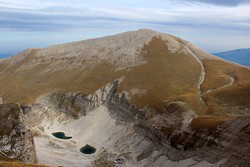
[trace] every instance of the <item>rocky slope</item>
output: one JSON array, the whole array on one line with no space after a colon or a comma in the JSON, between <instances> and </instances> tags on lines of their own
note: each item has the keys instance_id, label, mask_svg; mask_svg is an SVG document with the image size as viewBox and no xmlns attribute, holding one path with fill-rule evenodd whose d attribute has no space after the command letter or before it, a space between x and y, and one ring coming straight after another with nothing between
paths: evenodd
<instances>
[{"instance_id":1,"label":"rocky slope","mask_svg":"<svg viewBox=\"0 0 250 167\"><path fill-rule=\"evenodd\" d=\"M102 96L103 101L97 104L95 100L86 100L86 97L92 97L95 93L81 99L85 108L95 105L95 107L80 112L85 114L75 121L73 114L63 112L68 106L52 107L47 107L45 99L50 99L51 94L42 97L43 101L39 100L40 104L33 104L25 108L26 125L30 127L36 135L35 138L37 150L38 160L41 163L56 165L71 166L93 165L102 167L107 165L112 166L143 166L147 167L156 166L156 167L175 166L187 167L192 165L197 167L206 166L239 166L246 167L250 165L249 157L250 117L246 116L240 117L215 125L215 127L200 127L196 125L194 120L199 118L197 114L189 109L183 102L172 102L165 106L163 113L157 113L148 108L139 109L129 103L124 93L116 93L119 81L115 81L110 89L102 89L104 96ZM79 151L81 147L88 144L96 148L96 153L86 156ZM63 132L68 136L73 138L63 141L52 136L53 132ZM66 93L62 102L66 99L71 100L76 100L84 96L79 94L73 97ZM55 91L53 96L61 96ZM34 119L29 120L30 116ZM74 111L70 110L68 111L74 113Z\"/></svg>"},{"instance_id":2,"label":"rocky slope","mask_svg":"<svg viewBox=\"0 0 250 167\"><path fill-rule=\"evenodd\" d=\"M185 40L166 34L144 29L136 31L123 33L118 35L55 46L43 49L29 49L13 57L0 62L0 94L6 102L21 102L24 115L24 124L33 132L36 147L38 163L45 164L75 167L84 166L154 166L158 167L173 166L180 167L197 166L249 166L249 131L250 119L249 115L250 83L250 69L234 64L213 56ZM93 154L89 155L82 154L79 150L86 145L92 145L97 151ZM70 138L67 139L59 139L52 135L56 132L60 132Z\"/></svg>"},{"instance_id":3,"label":"rocky slope","mask_svg":"<svg viewBox=\"0 0 250 167\"><path fill-rule=\"evenodd\" d=\"M23 116L22 109L16 104L0 104L0 113L1 117L0 128L1 128L0 133L0 159L3 160L9 160L16 161L18 160L27 163L36 163L37 159L36 155L35 146L32 133L31 131L27 130L23 122Z\"/></svg>"}]
</instances>

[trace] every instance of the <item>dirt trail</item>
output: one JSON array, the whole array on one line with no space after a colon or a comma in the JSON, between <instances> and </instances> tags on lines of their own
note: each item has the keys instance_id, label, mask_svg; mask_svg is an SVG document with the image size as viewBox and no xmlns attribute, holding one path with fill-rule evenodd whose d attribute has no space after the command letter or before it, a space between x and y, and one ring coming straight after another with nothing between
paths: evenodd
<instances>
[{"instance_id":1,"label":"dirt trail","mask_svg":"<svg viewBox=\"0 0 250 167\"><path fill-rule=\"evenodd\" d=\"M198 83L198 87L200 99L205 105L205 103L201 97L201 85L203 82L205 78L205 69L201 60L198 58L197 57L187 46L183 44L182 46L197 60L201 67L201 72Z\"/></svg>"},{"instance_id":2,"label":"dirt trail","mask_svg":"<svg viewBox=\"0 0 250 167\"><path fill-rule=\"evenodd\" d=\"M233 85L234 81L235 83L235 79L233 77L229 76L230 78L230 82L224 85L214 89L207 90L207 91L202 94L204 95L210 93L214 91L216 91L230 86Z\"/></svg>"}]
</instances>

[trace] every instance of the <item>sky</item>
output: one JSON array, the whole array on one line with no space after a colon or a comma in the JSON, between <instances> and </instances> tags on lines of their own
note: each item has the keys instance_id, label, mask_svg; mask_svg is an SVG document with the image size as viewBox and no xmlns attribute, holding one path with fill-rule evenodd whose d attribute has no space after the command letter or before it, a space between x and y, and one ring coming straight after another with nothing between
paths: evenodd
<instances>
[{"instance_id":1,"label":"sky","mask_svg":"<svg viewBox=\"0 0 250 167\"><path fill-rule=\"evenodd\" d=\"M33 0L0 0L0 55L15 54L27 48L43 48L51 45L99 37L116 34L122 32L146 28L174 35L180 37L189 41L212 53L230 50L240 48L250 48L250 0L123 0Z\"/></svg>"}]
</instances>

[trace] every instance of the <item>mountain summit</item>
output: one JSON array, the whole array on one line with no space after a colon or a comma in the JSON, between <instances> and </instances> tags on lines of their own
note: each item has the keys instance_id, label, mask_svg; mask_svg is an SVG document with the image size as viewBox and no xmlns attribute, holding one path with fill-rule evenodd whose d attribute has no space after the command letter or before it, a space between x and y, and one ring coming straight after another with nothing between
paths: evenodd
<instances>
[{"instance_id":1,"label":"mountain summit","mask_svg":"<svg viewBox=\"0 0 250 167\"><path fill-rule=\"evenodd\" d=\"M80 166L92 163L96 166L108 165L113 166L168 166L176 164L176 166L203 166L233 166L237 165L248 166L249 162L246 156L248 150L243 148L247 144L249 137L249 131L250 95L250 68L239 66L210 54L187 41L171 35L146 29L122 33L117 35L52 46L44 49L28 49L17 55L0 61L0 95L5 103L20 103L21 122L33 132L37 151L38 162L55 165L72 166ZM93 155L88 158L82 156L86 147ZM5 110L12 107L4 106ZM67 158L62 159L62 155Z\"/></svg>"}]
</instances>

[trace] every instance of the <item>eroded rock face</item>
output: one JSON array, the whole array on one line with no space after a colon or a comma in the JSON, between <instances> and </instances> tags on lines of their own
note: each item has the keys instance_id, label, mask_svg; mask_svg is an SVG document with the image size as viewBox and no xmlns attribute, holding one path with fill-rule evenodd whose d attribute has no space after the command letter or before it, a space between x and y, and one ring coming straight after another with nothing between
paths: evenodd
<instances>
[{"instance_id":1,"label":"eroded rock face","mask_svg":"<svg viewBox=\"0 0 250 167\"><path fill-rule=\"evenodd\" d=\"M104 103L109 95L109 92L114 92L114 87L116 89L118 85L118 81L115 81L116 85L117 86L113 86L114 84L112 82L102 87L93 93L89 95L85 95L81 93L77 92L73 92L67 93L61 91L57 91L51 92L45 95L38 98L37 100L37 104L42 105L45 107L51 108L53 110L59 113L65 113L68 117L72 117L73 119L77 119L85 115L90 111L94 109L100 105Z\"/></svg>"},{"instance_id":2,"label":"eroded rock face","mask_svg":"<svg viewBox=\"0 0 250 167\"><path fill-rule=\"evenodd\" d=\"M9 161L10 160L21 161L27 163L36 163L37 160L36 155L35 146L32 133L30 130L26 129L25 125L23 123L23 116L22 111L19 105L17 104L1 104L0 107L0 115L1 119L0 124L0 159Z\"/></svg>"},{"instance_id":3,"label":"eroded rock face","mask_svg":"<svg viewBox=\"0 0 250 167\"><path fill-rule=\"evenodd\" d=\"M28 111L26 117L36 117L45 119L40 123L34 124L26 123L36 127L43 127L41 134L45 136L49 136L51 132L59 131L63 131L72 137L72 143L66 143L65 146L62 142L58 143L48 137L49 142L53 142L55 146L60 145L60 150L56 147L50 148L55 150L55 152L61 151L62 155L66 154L62 148L70 150L76 155L78 150L73 150L77 147L90 142L97 149L95 154L91 156L92 161L95 165L100 167L104 164L112 166L137 166L152 167L150 166L163 167L173 165L183 167L192 166L227 166L232 167L236 166L245 167L249 166L249 160L250 116L241 117L232 121L228 121L214 129L204 128L196 129L192 129L190 124L197 115L188 106L185 102L177 101L167 103L162 112L157 112L152 109L145 107L141 109L136 108L126 97L126 92L121 93L117 93L118 81L110 83L93 94L84 97L79 100L88 111L82 110L81 116L78 120L70 119L66 121L61 118L68 118L70 113L66 114L63 110L53 110L45 107L47 103L33 105ZM72 93L68 93L62 97L69 97L73 101L77 100L80 94ZM42 141L45 139L37 135L37 140ZM44 153L38 148L40 154ZM73 107L76 103L72 103L72 109ZM75 112L72 110L68 110L68 112ZM45 159L44 162L50 162ZM43 143L39 143L39 147ZM77 163L73 165L79 166Z\"/></svg>"},{"instance_id":4,"label":"eroded rock face","mask_svg":"<svg viewBox=\"0 0 250 167\"><path fill-rule=\"evenodd\" d=\"M192 120L198 116L193 111L192 112L184 102L170 102L160 114L148 108L144 109L138 109L134 106L130 104L124 93L120 94L115 93L116 88L113 88L105 104L108 108L113 119L116 119L118 124L131 123L133 124L134 133L140 136L150 143L147 147L142 147L140 153L136 155L138 162L145 160L148 162L146 166L150 166L158 161L160 157L164 156L167 157L164 161L177 161L182 167L181 162L190 159L194 160L191 164L204 165L204 161L211 166L216 166L220 165L224 167L228 166L232 167L237 166L247 167L250 166L249 151L250 145L249 141L250 135L250 116L244 116L232 121L228 121L221 125L216 129L206 129L206 128L194 130L189 126ZM108 164L112 161L115 166L119 163L126 162L122 157L122 162L116 160L114 157L120 157L119 154L110 159L106 157L113 155L101 152L99 158L95 162L100 165L100 161ZM154 155L155 151L161 154ZM114 84L114 87L119 86Z\"/></svg>"},{"instance_id":5,"label":"eroded rock face","mask_svg":"<svg viewBox=\"0 0 250 167\"><path fill-rule=\"evenodd\" d=\"M86 113L89 109L89 105L90 101L87 97L86 95L79 93L66 93L59 91L55 91L38 98L37 102L38 104L42 104L43 106L48 107L55 111L59 112L64 113L70 117L76 119L84 115L86 115Z\"/></svg>"},{"instance_id":6,"label":"eroded rock face","mask_svg":"<svg viewBox=\"0 0 250 167\"><path fill-rule=\"evenodd\" d=\"M162 114L155 115L147 120L141 121L135 124L135 132L146 138L147 140L152 141L151 145L138 156L138 161L151 157L154 151L158 151L165 155L169 160L176 161L186 160L191 158L198 162L205 161L214 164L221 162L221 166L229 167L239 166L246 167L250 166L249 152L250 144L249 137L250 139L250 116L244 116L233 121L229 121L219 126L216 130L210 129L205 129L193 130L188 127L184 120L188 117L183 116L183 112L179 104L171 104L167 106L166 111ZM188 118L194 118L193 113L187 110L185 115L189 115ZM154 161L150 162L154 164Z\"/></svg>"}]
</instances>

